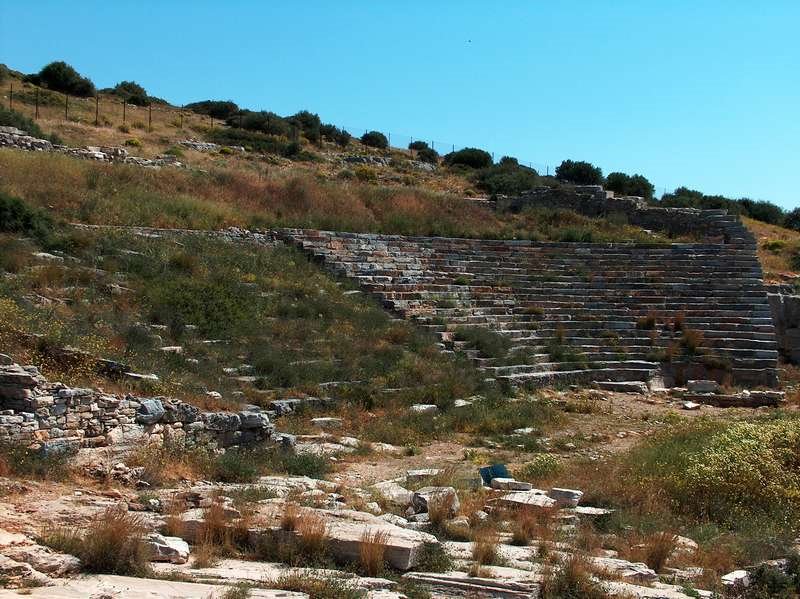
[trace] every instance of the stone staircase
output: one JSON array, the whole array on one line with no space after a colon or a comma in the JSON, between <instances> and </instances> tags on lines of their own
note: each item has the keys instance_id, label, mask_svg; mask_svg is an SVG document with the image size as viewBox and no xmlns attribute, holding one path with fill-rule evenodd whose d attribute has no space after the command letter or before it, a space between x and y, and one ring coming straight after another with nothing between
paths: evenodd
<instances>
[{"instance_id":1,"label":"stone staircase","mask_svg":"<svg viewBox=\"0 0 800 599\"><path fill-rule=\"evenodd\" d=\"M686 379L709 377L746 386L776 386L778 353L772 318L752 237L739 221L721 211L703 211L703 225L713 231L716 243L668 244L615 244L500 241L344 233L307 230L280 230L276 235L306 250L332 270L351 279L381 300L385 307L438 334L446 349L465 353L489 378L515 386L532 387L555 384L639 381L681 385ZM508 350L504 355L482 353L469 332L478 327L503 336Z\"/></svg>"}]
</instances>

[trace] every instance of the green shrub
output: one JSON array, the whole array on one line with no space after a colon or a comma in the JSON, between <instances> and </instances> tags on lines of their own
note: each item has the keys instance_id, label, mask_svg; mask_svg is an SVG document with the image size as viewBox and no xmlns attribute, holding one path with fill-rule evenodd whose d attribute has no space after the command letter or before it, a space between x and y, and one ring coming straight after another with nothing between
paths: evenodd
<instances>
[{"instance_id":1,"label":"green shrub","mask_svg":"<svg viewBox=\"0 0 800 599\"><path fill-rule=\"evenodd\" d=\"M546 478L561 471L561 463L557 457L551 454L540 453L535 455L527 462L515 471L515 477L524 481L533 482L539 479Z\"/></svg>"},{"instance_id":2,"label":"green shrub","mask_svg":"<svg viewBox=\"0 0 800 599\"><path fill-rule=\"evenodd\" d=\"M26 79L35 84L57 91L67 94L83 97L87 97L95 95L96 91L95 87L91 80L82 76L70 65L62 61L56 61L50 63L41 69L38 74L28 76Z\"/></svg>"},{"instance_id":3,"label":"green shrub","mask_svg":"<svg viewBox=\"0 0 800 599\"><path fill-rule=\"evenodd\" d=\"M601 169L588 162L568 160L564 160L556 169L555 173L557 178L568 182L580 185L598 185L603 183L603 178Z\"/></svg>"},{"instance_id":4,"label":"green shrub","mask_svg":"<svg viewBox=\"0 0 800 599\"><path fill-rule=\"evenodd\" d=\"M418 151L416 157L418 160L432 164L437 164L439 160L439 155L436 151L431 148L423 148Z\"/></svg>"},{"instance_id":5,"label":"green shrub","mask_svg":"<svg viewBox=\"0 0 800 599\"><path fill-rule=\"evenodd\" d=\"M606 177L605 188L616 193L629 196L638 196L648 200L652 199L655 188L644 176L636 174L631 176L620 172L613 172Z\"/></svg>"},{"instance_id":6,"label":"green shrub","mask_svg":"<svg viewBox=\"0 0 800 599\"><path fill-rule=\"evenodd\" d=\"M522 192L542 184L540 178L534 169L519 165L515 158L503 157L498 164L481 169L476 174L476 185L481 189L491 194L518 195Z\"/></svg>"},{"instance_id":7,"label":"green shrub","mask_svg":"<svg viewBox=\"0 0 800 599\"><path fill-rule=\"evenodd\" d=\"M389 144L387 137L383 133L376 131L369 131L360 137L360 142L367 146L382 149L388 148Z\"/></svg>"},{"instance_id":8,"label":"green shrub","mask_svg":"<svg viewBox=\"0 0 800 599\"><path fill-rule=\"evenodd\" d=\"M173 156L178 157L184 157L184 151L182 147L177 145L174 145L165 150L164 154Z\"/></svg>"},{"instance_id":9,"label":"green shrub","mask_svg":"<svg viewBox=\"0 0 800 599\"><path fill-rule=\"evenodd\" d=\"M0 192L0 232L14 233L32 237L42 244L47 244L53 239L54 231L54 223L48 214L41 210L30 206L22 200Z\"/></svg>"},{"instance_id":10,"label":"green shrub","mask_svg":"<svg viewBox=\"0 0 800 599\"><path fill-rule=\"evenodd\" d=\"M483 150L475 148L466 148L450 153L444 156L444 161L447 165L454 166L459 165L469 167L476 169L487 168L491 166L493 161L491 155L487 152Z\"/></svg>"},{"instance_id":11,"label":"green shrub","mask_svg":"<svg viewBox=\"0 0 800 599\"><path fill-rule=\"evenodd\" d=\"M42 139L46 139L55 144L61 144L62 140L55 134L45 134L37 124L29 118L15 111L0 107L0 125L15 127L28 133L30 136Z\"/></svg>"},{"instance_id":12,"label":"green shrub","mask_svg":"<svg viewBox=\"0 0 800 599\"><path fill-rule=\"evenodd\" d=\"M140 85L133 81L121 81L113 88L112 93L127 101L128 103L139 106L146 106L150 103L150 99L145 89Z\"/></svg>"},{"instance_id":13,"label":"green shrub","mask_svg":"<svg viewBox=\"0 0 800 599\"><path fill-rule=\"evenodd\" d=\"M55 450L45 451L38 449L33 449L20 445L0 444L0 475L6 473L22 477L33 477L48 480L62 480L68 477L70 464L77 450L69 448L59 451Z\"/></svg>"},{"instance_id":14,"label":"green shrub","mask_svg":"<svg viewBox=\"0 0 800 599\"><path fill-rule=\"evenodd\" d=\"M796 599L800 594L800 554L793 552L787 559L786 567L784 571L774 566L762 563L750 571L748 588L744 589L747 599Z\"/></svg>"},{"instance_id":15,"label":"green shrub","mask_svg":"<svg viewBox=\"0 0 800 599\"><path fill-rule=\"evenodd\" d=\"M341 147L345 147L349 144L351 137L350 133L331 124L322 124L320 127L320 132L321 136L334 142Z\"/></svg>"},{"instance_id":16,"label":"green shrub","mask_svg":"<svg viewBox=\"0 0 800 599\"><path fill-rule=\"evenodd\" d=\"M227 483L246 483L254 481L259 476L259 469L250 452L244 450L232 449L228 449L214 460L212 467L211 477L213 480Z\"/></svg>"},{"instance_id":17,"label":"green shrub","mask_svg":"<svg viewBox=\"0 0 800 599\"><path fill-rule=\"evenodd\" d=\"M375 169L365 165L361 165L354 168L353 172L356 178L360 181L364 182L373 183L377 181L378 179Z\"/></svg>"},{"instance_id":18,"label":"green shrub","mask_svg":"<svg viewBox=\"0 0 800 599\"><path fill-rule=\"evenodd\" d=\"M206 100L206 101L193 102L185 105L184 108L196 113L207 115L217 119L222 120L237 114L240 110L237 104L231 101Z\"/></svg>"},{"instance_id":19,"label":"green shrub","mask_svg":"<svg viewBox=\"0 0 800 599\"><path fill-rule=\"evenodd\" d=\"M222 145L232 145L244 146L254 152L274 154L289 158L298 156L301 146L295 142L290 142L283 138L261 132L235 128L214 128L206 133L206 138L210 141Z\"/></svg>"},{"instance_id":20,"label":"green shrub","mask_svg":"<svg viewBox=\"0 0 800 599\"><path fill-rule=\"evenodd\" d=\"M124 143L124 145L138 148L142 146L142 141L137 138L128 138Z\"/></svg>"},{"instance_id":21,"label":"green shrub","mask_svg":"<svg viewBox=\"0 0 800 599\"><path fill-rule=\"evenodd\" d=\"M511 346L511 338L482 327L458 327L454 332L454 338L459 341L465 341L467 349L477 349L482 356L493 358L500 358L506 355Z\"/></svg>"},{"instance_id":22,"label":"green shrub","mask_svg":"<svg viewBox=\"0 0 800 599\"><path fill-rule=\"evenodd\" d=\"M429 145L426 141L416 140L418 141L413 141L409 143L408 148L410 150L421 151L425 150L430 149Z\"/></svg>"}]
</instances>

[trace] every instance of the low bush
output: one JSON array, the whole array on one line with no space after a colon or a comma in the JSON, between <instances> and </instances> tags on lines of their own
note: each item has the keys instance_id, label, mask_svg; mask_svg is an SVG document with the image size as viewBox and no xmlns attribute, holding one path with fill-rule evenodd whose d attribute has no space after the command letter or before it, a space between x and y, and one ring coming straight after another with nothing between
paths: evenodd
<instances>
[{"instance_id":1,"label":"low bush","mask_svg":"<svg viewBox=\"0 0 800 599\"><path fill-rule=\"evenodd\" d=\"M540 599L609 599L610 595L606 593L600 583L593 578L591 569L587 559L578 555L574 555L558 566L552 566L546 570L542 581L539 595Z\"/></svg>"},{"instance_id":2,"label":"low bush","mask_svg":"<svg viewBox=\"0 0 800 599\"><path fill-rule=\"evenodd\" d=\"M0 107L0 125L14 127L24 131L33 137L48 140L55 144L61 144L62 140L55 134L45 134L39 126L31 119L23 115L16 111Z\"/></svg>"},{"instance_id":3,"label":"low bush","mask_svg":"<svg viewBox=\"0 0 800 599\"><path fill-rule=\"evenodd\" d=\"M389 145L388 139L383 133L376 131L370 131L361 136L360 140L364 145L380 149L387 149Z\"/></svg>"},{"instance_id":4,"label":"low bush","mask_svg":"<svg viewBox=\"0 0 800 599\"><path fill-rule=\"evenodd\" d=\"M500 358L506 355L511 346L511 341L508 337L485 328L479 327L458 327L454 332L454 338L459 341L465 341L467 349L477 349L482 356L493 358Z\"/></svg>"},{"instance_id":5,"label":"low bush","mask_svg":"<svg viewBox=\"0 0 800 599\"><path fill-rule=\"evenodd\" d=\"M541 453L533 455L531 459L515 470L515 477L524 481L532 482L550 477L559 472L561 468L561 462L557 457L551 454Z\"/></svg>"},{"instance_id":6,"label":"low bush","mask_svg":"<svg viewBox=\"0 0 800 599\"><path fill-rule=\"evenodd\" d=\"M464 166L476 169L489 168L493 162L491 154L483 150L476 148L465 148L460 150L446 154L443 159L446 164L452 166Z\"/></svg>"},{"instance_id":7,"label":"low bush","mask_svg":"<svg viewBox=\"0 0 800 599\"><path fill-rule=\"evenodd\" d=\"M47 480L62 480L68 477L70 470L70 465L77 450L71 449L65 449L61 451L34 449L21 445L0 444L0 476L6 476L10 475L24 477L32 477Z\"/></svg>"},{"instance_id":8,"label":"low bush","mask_svg":"<svg viewBox=\"0 0 800 599\"><path fill-rule=\"evenodd\" d=\"M351 582L346 579L329 576L310 575L305 573L293 573L283 575L275 581L269 581L268 587L307 594L310 599L361 599L363 595L362 591L354 586Z\"/></svg>"},{"instance_id":9,"label":"low bush","mask_svg":"<svg viewBox=\"0 0 800 599\"><path fill-rule=\"evenodd\" d=\"M0 192L0 232L19 234L32 237L42 244L47 245L52 241L54 234L54 223L48 214L42 210L31 206L22 200Z\"/></svg>"},{"instance_id":10,"label":"low bush","mask_svg":"<svg viewBox=\"0 0 800 599\"><path fill-rule=\"evenodd\" d=\"M490 194L518 195L525 191L542 184L538 173L533 169L520 165L515 158L503 157L498 164L489 166L478 171L475 176L475 181L478 188Z\"/></svg>"}]
</instances>

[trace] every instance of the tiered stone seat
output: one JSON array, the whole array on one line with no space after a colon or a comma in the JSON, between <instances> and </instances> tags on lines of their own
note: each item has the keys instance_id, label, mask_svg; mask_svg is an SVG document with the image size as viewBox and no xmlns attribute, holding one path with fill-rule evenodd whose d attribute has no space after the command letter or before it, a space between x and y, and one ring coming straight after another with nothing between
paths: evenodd
<instances>
[{"instance_id":1,"label":"tiered stone seat","mask_svg":"<svg viewBox=\"0 0 800 599\"><path fill-rule=\"evenodd\" d=\"M608 244L500 241L342 233L304 230L284 230L280 234L312 254L336 272L354 280L393 310L438 334L448 349L465 352L489 377L515 385L539 385L565 382L618 381L647 381L656 374L671 380L703 375L747 385L773 386L776 382L777 348L773 323L752 238L733 217L707 210L703 218L713 221L728 243L656 244ZM510 338L514 360L483 356L457 339L454 330L482 326Z\"/></svg>"}]
</instances>

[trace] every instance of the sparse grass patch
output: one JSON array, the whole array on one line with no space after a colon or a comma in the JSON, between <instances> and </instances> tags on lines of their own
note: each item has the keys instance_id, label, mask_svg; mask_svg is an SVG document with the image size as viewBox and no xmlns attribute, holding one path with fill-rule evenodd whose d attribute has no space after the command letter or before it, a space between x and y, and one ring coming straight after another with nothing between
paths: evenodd
<instances>
[{"instance_id":1,"label":"sparse grass patch","mask_svg":"<svg viewBox=\"0 0 800 599\"><path fill-rule=\"evenodd\" d=\"M310 599L362 599L362 592L353 586L348 580L329 576L325 577L296 573L284 575L274 581L269 581L269 587L290 591L306 593Z\"/></svg>"},{"instance_id":2,"label":"sparse grass patch","mask_svg":"<svg viewBox=\"0 0 800 599\"><path fill-rule=\"evenodd\" d=\"M71 461L77 450L67 448L60 450L45 451L40 449L31 449L25 446L19 445L0 444L0 475L6 476L10 475L22 477L29 477L50 480L63 480L69 476Z\"/></svg>"},{"instance_id":3,"label":"sparse grass patch","mask_svg":"<svg viewBox=\"0 0 800 599\"><path fill-rule=\"evenodd\" d=\"M593 580L590 566L588 561L579 555L573 555L562 564L558 566L551 566L545 570L539 596L543 599L609 599L609 595L604 591L600 584Z\"/></svg>"},{"instance_id":4,"label":"sparse grass patch","mask_svg":"<svg viewBox=\"0 0 800 599\"><path fill-rule=\"evenodd\" d=\"M489 527L485 526L477 529L473 533L471 554L474 562L480 565L499 565L502 560L499 551L499 539L496 531Z\"/></svg>"}]
</instances>

